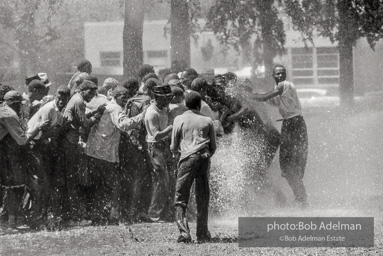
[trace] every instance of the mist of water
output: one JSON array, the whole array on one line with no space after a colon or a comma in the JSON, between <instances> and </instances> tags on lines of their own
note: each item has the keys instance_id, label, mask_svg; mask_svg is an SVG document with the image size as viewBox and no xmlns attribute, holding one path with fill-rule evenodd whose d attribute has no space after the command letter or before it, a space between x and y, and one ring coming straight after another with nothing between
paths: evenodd
<instances>
[{"instance_id":1,"label":"mist of water","mask_svg":"<svg viewBox=\"0 0 383 256\"><path fill-rule=\"evenodd\" d=\"M277 215L281 216L302 215L327 216L372 215L379 213L382 206L383 179L382 173L383 155L381 129L383 122L383 111L370 111L351 114L340 110L330 112L319 112L314 115L307 115L305 119L308 127L309 141L309 155L304 180L309 198L310 207L305 210L294 208L290 205L294 198L290 188L280 174L278 152L272 165L268 170L268 178L275 187L283 191L287 198L287 205L284 207L276 206L272 190L263 190L258 186L260 182L249 181L250 174L258 171L253 167L255 162L259 160L259 153L253 147L254 143L259 143L256 138L250 136L237 127L232 133L220 139L217 151L212 160L211 177L211 208L213 213L222 216L238 216ZM281 123L276 123L278 127Z\"/></svg>"}]
</instances>

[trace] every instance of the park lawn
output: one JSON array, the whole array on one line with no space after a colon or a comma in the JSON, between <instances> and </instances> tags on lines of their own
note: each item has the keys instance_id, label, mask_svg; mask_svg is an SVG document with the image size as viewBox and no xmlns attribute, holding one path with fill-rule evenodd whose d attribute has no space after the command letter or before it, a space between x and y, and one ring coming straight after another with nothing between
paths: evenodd
<instances>
[{"instance_id":1,"label":"park lawn","mask_svg":"<svg viewBox=\"0 0 383 256\"><path fill-rule=\"evenodd\" d=\"M152 224L136 224L128 226L105 226L78 228L56 232L50 232L44 231L12 235L8 235L0 237L0 255L50 256L57 255L117 255L238 255L351 255L383 255L383 242L382 221L375 219L375 247L369 248L239 248L237 241L237 230L236 221L233 219L228 222L217 221L212 221L210 229L214 238L214 242L202 244L177 244L176 239L178 235L178 231L176 225L172 223ZM195 232L195 224L191 225L192 232Z\"/></svg>"}]
</instances>

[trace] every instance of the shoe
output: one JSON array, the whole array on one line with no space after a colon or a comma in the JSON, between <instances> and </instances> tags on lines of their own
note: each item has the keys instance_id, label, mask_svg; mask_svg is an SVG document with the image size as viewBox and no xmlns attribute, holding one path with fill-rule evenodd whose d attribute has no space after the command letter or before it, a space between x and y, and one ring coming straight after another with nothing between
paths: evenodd
<instances>
[{"instance_id":1,"label":"shoe","mask_svg":"<svg viewBox=\"0 0 383 256\"><path fill-rule=\"evenodd\" d=\"M112 218L108 220L108 225L119 225L120 222L119 219L116 219Z\"/></svg>"},{"instance_id":2,"label":"shoe","mask_svg":"<svg viewBox=\"0 0 383 256\"><path fill-rule=\"evenodd\" d=\"M150 216L150 221L153 223L165 223L167 222L159 218L151 218Z\"/></svg>"},{"instance_id":3,"label":"shoe","mask_svg":"<svg viewBox=\"0 0 383 256\"><path fill-rule=\"evenodd\" d=\"M303 209L307 209L309 207L309 203L308 205L307 201L302 201L294 200L293 203L294 207L297 207Z\"/></svg>"},{"instance_id":4,"label":"shoe","mask_svg":"<svg viewBox=\"0 0 383 256\"><path fill-rule=\"evenodd\" d=\"M79 226L88 226L92 225L92 222L93 221L84 219L79 222Z\"/></svg>"},{"instance_id":5,"label":"shoe","mask_svg":"<svg viewBox=\"0 0 383 256\"><path fill-rule=\"evenodd\" d=\"M70 220L68 224L68 226L72 227L79 226L88 226L92 225L92 221L91 220L87 220L83 219L84 220L78 221Z\"/></svg>"},{"instance_id":6,"label":"shoe","mask_svg":"<svg viewBox=\"0 0 383 256\"><path fill-rule=\"evenodd\" d=\"M19 232L17 229L11 227L7 228L4 232L6 234L15 234Z\"/></svg>"},{"instance_id":7,"label":"shoe","mask_svg":"<svg viewBox=\"0 0 383 256\"><path fill-rule=\"evenodd\" d=\"M139 222L151 222L150 217L145 213L139 213L135 218L136 221Z\"/></svg>"},{"instance_id":8,"label":"shoe","mask_svg":"<svg viewBox=\"0 0 383 256\"><path fill-rule=\"evenodd\" d=\"M185 233L184 234L179 236L177 240L177 243L191 243L191 241L192 241L190 236Z\"/></svg>"},{"instance_id":9,"label":"shoe","mask_svg":"<svg viewBox=\"0 0 383 256\"><path fill-rule=\"evenodd\" d=\"M22 230L26 230L30 229L30 226L23 224L24 225L20 225L16 227L16 229L21 231Z\"/></svg>"}]
</instances>

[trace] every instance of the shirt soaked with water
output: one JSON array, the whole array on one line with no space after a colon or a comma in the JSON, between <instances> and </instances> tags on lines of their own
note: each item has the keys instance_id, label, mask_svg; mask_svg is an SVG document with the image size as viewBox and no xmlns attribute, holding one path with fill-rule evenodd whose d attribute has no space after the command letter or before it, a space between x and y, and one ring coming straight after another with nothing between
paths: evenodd
<instances>
[{"instance_id":1,"label":"shirt soaked with water","mask_svg":"<svg viewBox=\"0 0 383 256\"><path fill-rule=\"evenodd\" d=\"M145 125L147 133L146 140L148 142L152 143L157 142L154 137L158 134L157 133L164 130L168 127L169 123L169 117L168 108L160 109L157 107L155 103L152 103L148 108L145 115Z\"/></svg>"},{"instance_id":2,"label":"shirt soaked with water","mask_svg":"<svg viewBox=\"0 0 383 256\"><path fill-rule=\"evenodd\" d=\"M70 129L66 134L66 138L73 144L77 144L79 139L80 133L80 128L86 128L90 126L92 122L89 118L86 117L86 106L85 102L80 93L76 93L69 101L65 109L63 116L66 120L66 121L70 122Z\"/></svg>"},{"instance_id":3,"label":"shirt soaked with water","mask_svg":"<svg viewBox=\"0 0 383 256\"><path fill-rule=\"evenodd\" d=\"M40 124L45 121L49 120L50 122L50 128L60 125L60 127L63 123L63 111L60 111L57 106L55 100L54 100L47 103L42 107L38 110L38 112L29 120L28 125L28 129L27 133L29 134ZM42 132L38 132L40 133L33 139L38 139L42 136Z\"/></svg>"},{"instance_id":4,"label":"shirt soaked with water","mask_svg":"<svg viewBox=\"0 0 383 256\"><path fill-rule=\"evenodd\" d=\"M283 93L269 100L269 104L270 103L278 107L280 113L283 119L288 119L297 116L302 115L302 110L300 101L297 95L297 92L295 87L293 83L287 81L283 81L279 83L273 88L276 90L281 88L279 87L282 87Z\"/></svg>"},{"instance_id":5,"label":"shirt soaked with water","mask_svg":"<svg viewBox=\"0 0 383 256\"><path fill-rule=\"evenodd\" d=\"M179 150L181 153L180 161L185 158L206 148L207 149L214 152L216 149L216 139L215 132L212 119L203 115L199 111L193 110L189 110L181 115L175 118L172 133L172 140L170 148L173 152Z\"/></svg>"},{"instance_id":6,"label":"shirt soaked with water","mask_svg":"<svg viewBox=\"0 0 383 256\"><path fill-rule=\"evenodd\" d=\"M93 125L89 134L85 150L86 155L113 163L119 163L119 154L118 154L121 132L127 132L139 126L143 118L142 114L136 116L131 118L124 114L122 107L117 104L113 99L112 101L107 103L106 108L99 122Z\"/></svg>"}]
</instances>

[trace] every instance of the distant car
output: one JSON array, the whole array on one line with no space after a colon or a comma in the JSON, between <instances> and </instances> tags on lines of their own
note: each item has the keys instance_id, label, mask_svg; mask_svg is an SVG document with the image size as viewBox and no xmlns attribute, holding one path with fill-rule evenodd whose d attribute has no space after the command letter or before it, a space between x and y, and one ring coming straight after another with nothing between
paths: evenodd
<instances>
[{"instance_id":1,"label":"distant car","mask_svg":"<svg viewBox=\"0 0 383 256\"><path fill-rule=\"evenodd\" d=\"M329 110L336 107L340 106L340 101L339 92L337 87L333 87L329 88L307 88L297 89L297 94L302 106L303 112L318 112L319 109L323 110L324 109ZM376 108L380 106L383 107L381 103L383 98L383 91L372 91L370 92L366 92L362 94L358 94L354 95L354 103L360 106L366 105L367 106L372 106Z\"/></svg>"},{"instance_id":2,"label":"distant car","mask_svg":"<svg viewBox=\"0 0 383 256\"><path fill-rule=\"evenodd\" d=\"M234 72L240 80L241 79L247 79L251 78L252 72L252 67L244 67L240 70L238 70Z\"/></svg>"},{"instance_id":3,"label":"distant car","mask_svg":"<svg viewBox=\"0 0 383 256\"><path fill-rule=\"evenodd\" d=\"M337 95L333 92L327 89L307 88L303 88L305 89L297 89L297 93L298 97L299 98L303 109L316 108L331 108L339 106L340 102L340 99L338 95Z\"/></svg>"}]
</instances>

